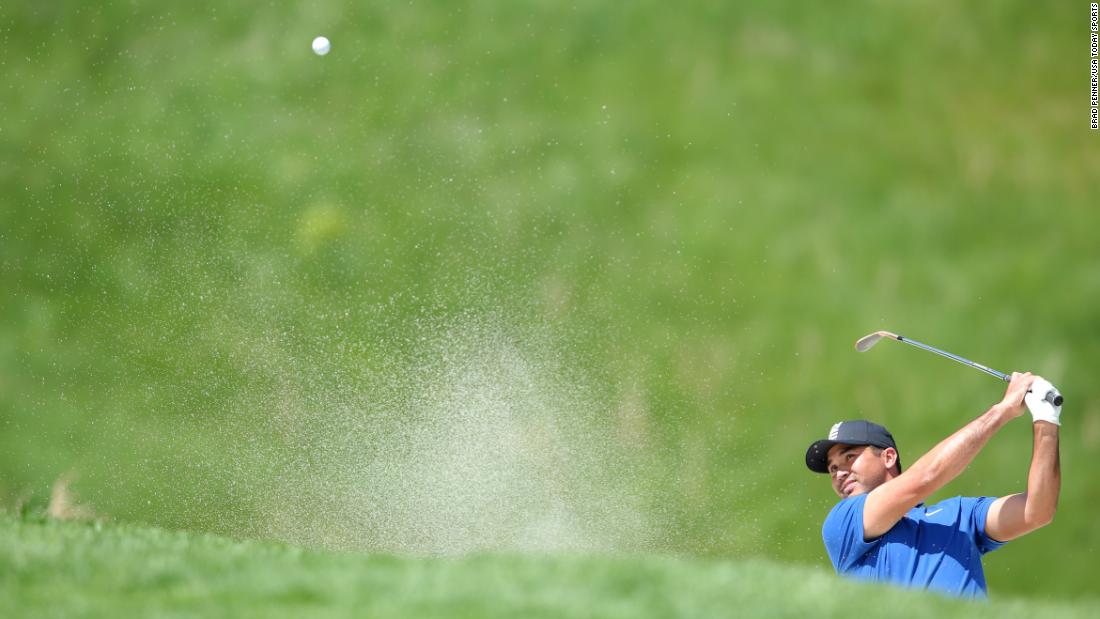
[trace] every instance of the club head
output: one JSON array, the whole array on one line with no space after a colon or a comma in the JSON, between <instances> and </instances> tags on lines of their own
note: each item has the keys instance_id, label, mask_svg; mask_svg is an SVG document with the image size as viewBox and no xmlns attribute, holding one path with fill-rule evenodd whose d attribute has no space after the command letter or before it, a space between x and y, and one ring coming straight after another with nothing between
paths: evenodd
<instances>
[{"instance_id":1,"label":"club head","mask_svg":"<svg viewBox=\"0 0 1100 619\"><path fill-rule=\"evenodd\" d=\"M878 331L862 337L855 343L856 350L860 352L865 352L875 345L881 338L886 337L894 339L898 339L897 335L887 331Z\"/></svg>"}]
</instances>

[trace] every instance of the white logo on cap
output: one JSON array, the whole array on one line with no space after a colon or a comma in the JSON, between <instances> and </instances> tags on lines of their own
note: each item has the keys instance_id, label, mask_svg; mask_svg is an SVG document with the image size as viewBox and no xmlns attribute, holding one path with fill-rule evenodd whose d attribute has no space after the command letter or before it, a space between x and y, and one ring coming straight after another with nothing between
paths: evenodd
<instances>
[{"instance_id":1,"label":"white logo on cap","mask_svg":"<svg viewBox=\"0 0 1100 619\"><path fill-rule=\"evenodd\" d=\"M836 440L838 436L840 427L843 422L838 422L831 427L828 438L831 440Z\"/></svg>"}]
</instances>

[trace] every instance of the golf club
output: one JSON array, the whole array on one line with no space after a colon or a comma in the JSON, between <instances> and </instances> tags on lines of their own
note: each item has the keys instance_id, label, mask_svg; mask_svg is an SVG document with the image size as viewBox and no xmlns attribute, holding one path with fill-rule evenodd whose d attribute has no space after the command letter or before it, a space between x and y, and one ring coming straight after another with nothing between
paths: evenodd
<instances>
[{"instance_id":1,"label":"golf club","mask_svg":"<svg viewBox=\"0 0 1100 619\"><path fill-rule=\"evenodd\" d=\"M878 331L860 338L855 344L856 351L865 352L875 345L879 340L885 337L909 344L959 362L1001 379L1006 382L1011 381L1011 376L970 360L960 357L956 355L888 331ZM1063 402L1063 396L1055 390L1050 390L1043 399L1056 406L1061 406Z\"/></svg>"}]
</instances>

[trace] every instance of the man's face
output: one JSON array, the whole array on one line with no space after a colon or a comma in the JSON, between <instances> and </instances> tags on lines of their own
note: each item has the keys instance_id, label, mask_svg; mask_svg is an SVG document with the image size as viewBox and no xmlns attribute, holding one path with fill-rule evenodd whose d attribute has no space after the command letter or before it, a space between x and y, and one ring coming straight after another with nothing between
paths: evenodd
<instances>
[{"instance_id":1,"label":"man's face","mask_svg":"<svg viewBox=\"0 0 1100 619\"><path fill-rule=\"evenodd\" d=\"M828 453L828 469L834 490L842 499L867 493L888 480L886 461L892 449L882 450L873 447L838 444L833 446Z\"/></svg>"}]
</instances>

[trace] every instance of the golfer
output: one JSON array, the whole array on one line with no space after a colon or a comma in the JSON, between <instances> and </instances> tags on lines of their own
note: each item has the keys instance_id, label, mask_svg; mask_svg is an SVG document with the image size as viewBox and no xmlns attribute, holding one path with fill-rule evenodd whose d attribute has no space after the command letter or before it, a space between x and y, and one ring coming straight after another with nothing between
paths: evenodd
<instances>
[{"instance_id":1,"label":"golfer","mask_svg":"<svg viewBox=\"0 0 1100 619\"><path fill-rule=\"evenodd\" d=\"M936 591L960 597L984 598L988 595L980 556L1053 521L1060 487L1059 431L1061 407L1041 399L1053 385L1029 373L1013 373L1002 401L941 442L903 471L894 437L884 427L867 421L846 421L833 425L827 439L814 442L807 451L806 462L811 471L830 474L833 489L842 499L826 517L822 531L827 552L838 574ZM1034 444L1025 492L999 497L954 497L929 506L922 502L961 473L997 430L1029 409L1033 420Z\"/></svg>"}]
</instances>

